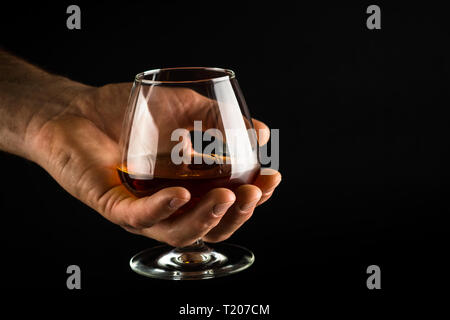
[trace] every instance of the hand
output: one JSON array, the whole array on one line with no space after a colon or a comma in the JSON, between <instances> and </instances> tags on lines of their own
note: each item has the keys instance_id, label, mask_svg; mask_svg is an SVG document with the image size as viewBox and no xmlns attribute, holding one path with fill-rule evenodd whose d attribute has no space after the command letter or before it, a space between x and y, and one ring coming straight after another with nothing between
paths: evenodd
<instances>
[{"instance_id":1,"label":"hand","mask_svg":"<svg viewBox=\"0 0 450 320\"><path fill-rule=\"evenodd\" d=\"M125 83L108 85L98 88L87 88L72 91L78 93L65 109L45 121L31 138L31 158L49 172L56 181L71 194L97 211L107 219L133 233L143 235L176 246L186 246L201 238L210 242L218 242L226 239L251 217L255 207L267 201L281 180L281 175L274 171L269 175L259 175L253 185L244 185L233 191L223 188L214 189L204 196L196 206L179 215L172 214L189 201L191 195L187 189L180 187L166 188L148 197L136 198L122 185L115 168L121 162L118 141L131 84ZM269 137L267 125L253 119L255 129L265 129L259 137L260 144L266 143ZM203 96L190 91L180 91L180 94L192 94L192 100ZM161 101L162 105L171 101Z\"/></svg>"}]
</instances>

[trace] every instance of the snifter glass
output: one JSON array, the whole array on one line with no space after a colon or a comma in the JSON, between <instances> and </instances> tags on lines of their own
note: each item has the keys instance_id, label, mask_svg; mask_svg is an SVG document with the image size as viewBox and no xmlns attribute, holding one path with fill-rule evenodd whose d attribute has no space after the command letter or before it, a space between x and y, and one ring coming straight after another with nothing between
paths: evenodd
<instances>
[{"instance_id":1,"label":"snifter glass","mask_svg":"<svg viewBox=\"0 0 450 320\"><path fill-rule=\"evenodd\" d=\"M260 169L258 157L258 143L249 112L233 71L226 69L197 67L199 68L170 68L147 71L136 75L125 116L120 143L122 154L122 161L118 168L119 175L124 185L137 197L148 196L164 188L179 186L186 188L191 194L191 201L173 214L182 214L195 206L203 195L212 189L222 187L233 190L241 185L253 182ZM187 279L207 279L235 273L245 269L253 263L254 257L252 252L240 246L222 243L210 244L206 245L201 238L190 246L178 248L162 245L145 250L133 256L129 264L135 272L149 277L174 280Z\"/></svg>"}]
</instances>

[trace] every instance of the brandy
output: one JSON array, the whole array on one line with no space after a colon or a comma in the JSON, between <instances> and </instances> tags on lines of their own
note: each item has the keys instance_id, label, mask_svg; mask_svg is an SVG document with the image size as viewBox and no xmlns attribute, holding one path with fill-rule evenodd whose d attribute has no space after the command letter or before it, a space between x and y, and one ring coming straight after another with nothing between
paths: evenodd
<instances>
[{"instance_id":1,"label":"brandy","mask_svg":"<svg viewBox=\"0 0 450 320\"><path fill-rule=\"evenodd\" d=\"M232 164L223 163L204 164L206 163L195 164L193 159L190 164L183 164L176 165L166 156L158 156L152 179L149 175L137 174L129 170L125 164L119 167L118 171L121 181L131 193L138 197L148 196L164 188L177 186L186 188L191 194L193 200L202 196L213 189L222 187L233 190L243 184L252 183L255 179L260 168L260 164L256 164L250 169L238 174L232 172Z\"/></svg>"}]
</instances>

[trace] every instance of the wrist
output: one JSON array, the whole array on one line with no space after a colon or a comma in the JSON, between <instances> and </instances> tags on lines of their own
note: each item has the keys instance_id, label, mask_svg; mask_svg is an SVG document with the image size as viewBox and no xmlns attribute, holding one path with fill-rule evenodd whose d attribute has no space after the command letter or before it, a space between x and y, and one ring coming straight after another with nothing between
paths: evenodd
<instances>
[{"instance_id":1,"label":"wrist","mask_svg":"<svg viewBox=\"0 0 450 320\"><path fill-rule=\"evenodd\" d=\"M60 76L55 76L43 86L45 98L42 104L33 108L33 113L24 133L23 138L24 156L30 160L38 163L42 163L42 159L47 159L50 154L55 132L51 129L53 124L73 115L79 115L83 113L83 109L85 109L92 104L91 93L95 88L68 79Z\"/></svg>"},{"instance_id":2,"label":"wrist","mask_svg":"<svg viewBox=\"0 0 450 320\"><path fill-rule=\"evenodd\" d=\"M35 153L41 152L36 145L36 141L40 138L40 133L45 124L67 112L77 112L77 104L81 96L90 96L84 93L92 90L92 88L60 76L51 74L5 52L0 49L0 150L24 157L34 161Z\"/></svg>"}]
</instances>

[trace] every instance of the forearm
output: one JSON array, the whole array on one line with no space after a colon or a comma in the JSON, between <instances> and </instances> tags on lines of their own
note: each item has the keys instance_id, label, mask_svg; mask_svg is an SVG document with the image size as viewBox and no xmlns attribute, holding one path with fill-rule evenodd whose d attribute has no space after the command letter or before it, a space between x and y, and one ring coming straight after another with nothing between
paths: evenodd
<instances>
[{"instance_id":1,"label":"forearm","mask_svg":"<svg viewBox=\"0 0 450 320\"><path fill-rule=\"evenodd\" d=\"M48 120L64 112L70 105L76 95L88 87L60 76L50 74L28 63L5 52L0 49L0 150L27 158L32 159L30 152L31 142L33 138Z\"/></svg>"}]
</instances>

